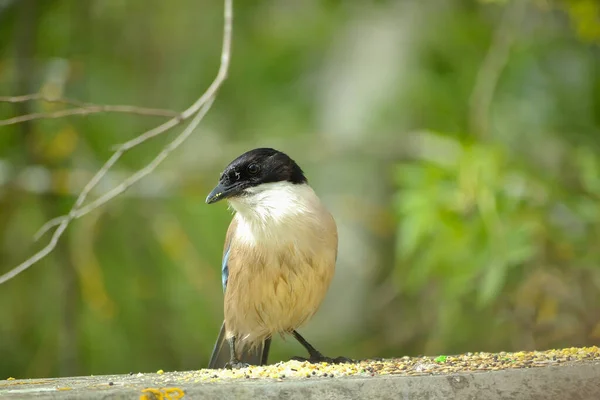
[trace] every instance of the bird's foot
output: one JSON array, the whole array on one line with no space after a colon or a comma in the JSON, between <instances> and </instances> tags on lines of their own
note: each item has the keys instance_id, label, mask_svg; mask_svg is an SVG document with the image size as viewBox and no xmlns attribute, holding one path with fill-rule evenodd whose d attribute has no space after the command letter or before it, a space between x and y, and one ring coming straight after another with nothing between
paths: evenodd
<instances>
[{"instance_id":1,"label":"bird's foot","mask_svg":"<svg viewBox=\"0 0 600 400\"><path fill-rule=\"evenodd\" d=\"M341 356L340 357L332 358L324 356L321 354L313 354L309 358L299 357L292 357L291 360L302 361L300 362L319 363L324 362L334 364L351 363L355 363L355 361L349 358Z\"/></svg>"},{"instance_id":2,"label":"bird's foot","mask_svg":"<svg viewBox=\"0 0 600 400\"><path fill-rule=\"evenodd\" d=\"M233 360L226 363L225 366L226 369L240 369L245 368L251 366L247 363L245 363L237 360Z\"/></svg>"}]
</instances>

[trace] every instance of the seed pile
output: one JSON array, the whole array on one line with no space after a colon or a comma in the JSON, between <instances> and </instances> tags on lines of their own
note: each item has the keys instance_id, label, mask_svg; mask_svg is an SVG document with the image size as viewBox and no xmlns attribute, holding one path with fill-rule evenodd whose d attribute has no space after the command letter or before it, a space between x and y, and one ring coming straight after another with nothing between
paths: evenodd
<instances>
[{"instance_id":1,"label":"seed pile","mask_svg":"<svg viewBox=\"0 0 600 400\"><path fill-rule=\"evenodd\" d=\"M492 371L521 368L532 368L565 364L578 361L600 361L600 348L594 346L586 348L570 348L555 350L527 352L469 353L453 356L423 357L406 357L391 359L366 360L351 364L331 364L327 363L313 364L305 362L293 361L283 362L262 367L254 366L237 370L221 369L217 370L205 369L194 371L159 374L155 381L165 385L171 385L181 383L224 382L239 379L259 379L263 378L279 380L315 378L333 378L347 376L402 375L406 376Z\"/></svg>"},{"instance_id":2,"label":"seed pile","mask_svg":"<svg viewBox=\"0 0 600 400\"><path fill-rule=\"evenodd\" d=\"M6 393L41 391L97 390L118 391L124 389L139 391L139 399L174 399L182 397L191 385L204 383L217 385L238 382L267 382L293 380L333 379L343 377L409 376L449 374L535 368L550 366L576 364L580 362L600 363L600 348L594 346L585 348L570 348L555 350L527 352L469 353L454 356L420 357L406 357L391 359L376 359L344 364L331 364L327 363L311 364L306 362L290 361L262 367L254 366L237 370L213 369L179 372L133 373L126 375L117 375L94 377L84 377L32 380L8 379L4 381L0 380L0 397Z\"/></svg>"}]
</instances>

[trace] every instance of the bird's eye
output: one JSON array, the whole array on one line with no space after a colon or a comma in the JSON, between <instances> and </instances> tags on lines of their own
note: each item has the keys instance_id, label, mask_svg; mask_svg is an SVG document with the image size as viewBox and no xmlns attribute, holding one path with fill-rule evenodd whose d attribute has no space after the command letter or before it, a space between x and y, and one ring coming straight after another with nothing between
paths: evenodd
<instances>
[{"instance_id":1,"label":"bird's eye","mask_svg":"<svg viewBox=\"0 0 600 400\"><path fill-rule=\"evenodd\" d=\"M250 164L248 167L248 172L253 175L258 173L260 169L260 167L256 164Z\"/></svg>"}]
</instances>

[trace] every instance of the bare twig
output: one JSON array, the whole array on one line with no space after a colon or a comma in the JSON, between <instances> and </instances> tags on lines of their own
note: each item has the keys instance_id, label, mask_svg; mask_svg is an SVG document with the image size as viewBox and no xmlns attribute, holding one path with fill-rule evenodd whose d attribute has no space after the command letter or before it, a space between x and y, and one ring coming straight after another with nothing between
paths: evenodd
<instances>
[{"instance_id":1,"label":"bare twig","mask_svg":"<svg viewBox=\"0 0 600 400\"><path fill-rule=\"evenodd\" d=\"M82 191L68 214L64 216L53 219L58 226L54 232L49 243L45 247L30 258L8 272L0 276L0 284L4 283L30 267L48 255L55 248L58 241L72 220L81 217L114 198L154 170L169 154L184 142L198 125L210 108L218 90L227 76L230 58L233 11L232 0L225 0L223 41L220 66L216 77L209 87L196 102L178 116L145 133L119 146L111 157L87 184ZM145 167L135 173L104 195L84 207L83 204L90 192L125 152L151 138L161 134L193 116L194 117L188 126Z\"/></svg>"},{"instance_id":2,"label":"bare twig","mask_svg":"<svg viewBox=\"0 0 600 400\"><path fill-rule=\"evenodd\" d=\"M34 236L34 240L37 241L47 232L54 227L55 227L59 225L68 219L68 216L64 215L58 217L56 217L48 221L36 232ZM77 219L76 215L73 219Z\"/></svg>"},{"instance_id":3,"label":"bare twig","mask_svg":"<svg viewBox=\"0 0 600 400\"><path fill-rule=\"evenodd\" d=\"M469 122L471 132L478 135L483 139L488 136L489 128L489 111L499 79L509 60L510 52L515 40L515 34L522 23L526 8L527 0L513 0L507 5L499 25L494 34L491 44L479 70L477 75L475 84L469 100Z\"/></svg>"},{"instance_id":4,"label":"bare twig","mask_svg":"<svg viewBox=\"0 0 600 400\"><path fill-rule=\"evenodd\" d=\"M163 149L152 162L151 162L115 187L97 199L83 207L75 209L72 214L56 217L49 221L41 227L35 235L35 240L37 240L49 230L55 226L62 224L65 220L72 219L78 219L99 207L125 191L134 184L153 171L168 155L185 141L197 126L211 106L215 97L210 97L193 119L185 130ZM0 284L2 283L0 277Z\"/></svg>"},{"instance_id":5,"label":"bare twig","mask_svg":"<svg viewBox=\"0 0 600 400\"><path fill-rule=\"evenodd\" d=\"M38 93L33 93L35 94L31 94L19 96L0 96L0 102L17 103L18 103L37 100L42 100L43 96L42 95ZM52 99L46 100L45 101L53 102L56 100Z\"/></svg>"},{"instance_id":6,"label":"bare twig","mask_svg":"<svg viewBox=\"0 0 600 400\"><path fill-rule=\"evenodd\" d=\"M31 101L37 101L68 105L80 108L98 108L107 109L108 112L118 112L131 113L141 115L169 116L173 117L179 115L179 112L170 110L149 108L127 105L101 105L93 103L83 102L75 99L59 97L53 97L47 96L41 93L36 93L20 96L0 96L0 102L11 103L19 103Z\"/></svg>"},{"instance_id":7,"label":"bare twig","mask_svg":"<svg viewBox=\"0 0 600 400\"><path fill-rule=\"evenodd\" d=\"M122 113L147 116L172 117L180 116L179 112L170 110L149 108L126 105L100 105L91 103L87 103L76 100L63 98L50 98L38 93L20 96L0 96L0 102L11 103L19 103L37 100L50 103L56 103L74 106L77 108L71 108L50 112L32 113L2 120L0 120L0 126L4 126L39 119L52 119L75 115L86 115L105 112Z\"/></svg>"},{"instance_id":8,"label":"bare twig","mask_svg":"<svg viewBox=\"0 0 600 400\"><path fill-rule=\"evenodd\" d=\"M11 118L0 120L0 126L10 125L20 123L27 121L42 119L53 119L77 115L85 115L108 112L133 114L138 115L152 116L171 117L179 115L179 113L174 111L158 109L149 109L132 106L120 106L99 105L83 108L73 108L44 113L33 113Z\"/></svg>"}]
</instances>

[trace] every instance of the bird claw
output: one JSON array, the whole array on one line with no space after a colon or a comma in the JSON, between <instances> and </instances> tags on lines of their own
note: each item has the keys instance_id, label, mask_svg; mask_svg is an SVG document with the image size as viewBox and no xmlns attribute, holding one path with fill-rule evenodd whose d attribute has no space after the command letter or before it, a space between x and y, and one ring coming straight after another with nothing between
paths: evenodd
<instances>
[{"instance_id":1,"label":"bird claw","mask_svg":"<svg viewBox=\"0 0 600 400\"><path fill-rule=\"evenodd\" d=\"M230 361L225 364L225 368L228 369L240 369L245 368L251 366L247 363L246 363L239 361Z\"/></svg>"},{"instance_id":2,"label":"bird claw","mask_svg":"<svg viewBox=\"0 0 600 400\"><path fill-rule=\"evenodd\" d=\"M311 355L309 358L299 357L292 357L291 360L300 361L300 362L319 363L324 362L334 364L351 363L355 363L355 361L349 358L341 356L340 357L332 358L321 355L315 356Z\"/></svg>"},{"instance_id":3,"label":"bird claw","mask_svg":"<svg viewBox=\"0 0 600 400\"><path fill-rule=\"evenodd\" d=\"M337 364L350 363L357 363L357 361L343 356L338 356L331 361L331 363Z\"/></svg>"}]
</instances>

